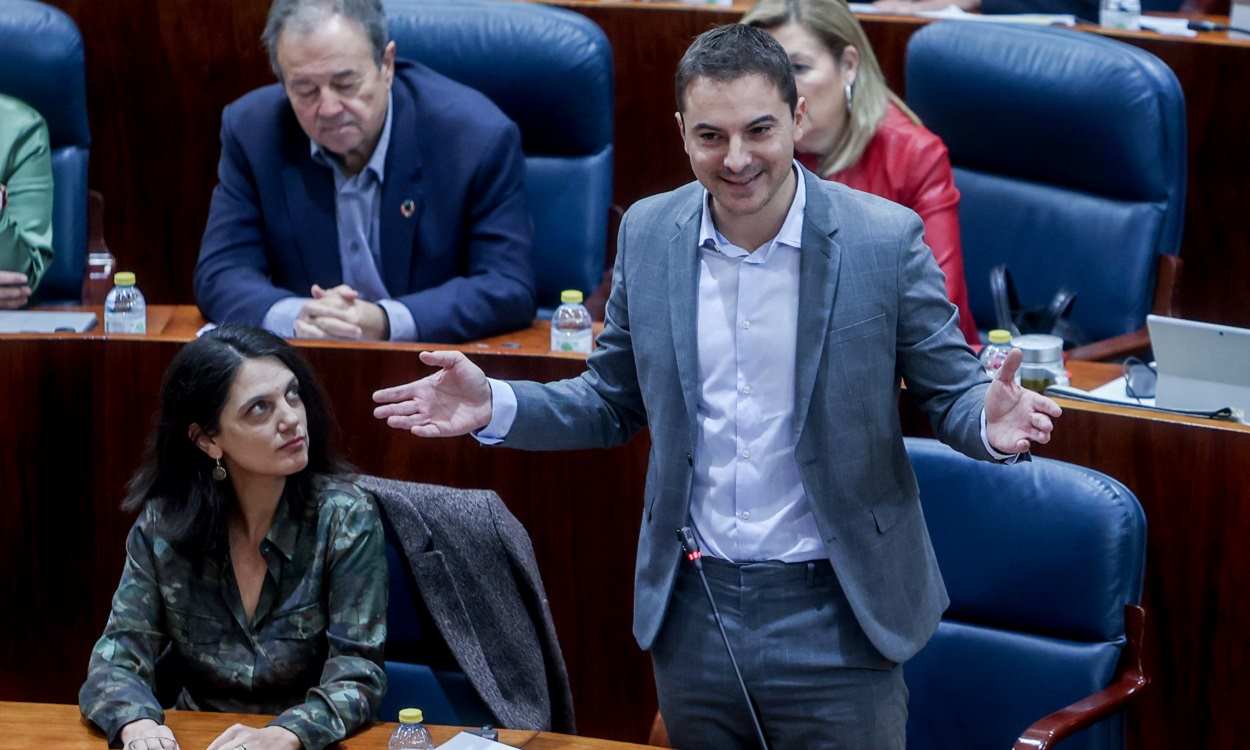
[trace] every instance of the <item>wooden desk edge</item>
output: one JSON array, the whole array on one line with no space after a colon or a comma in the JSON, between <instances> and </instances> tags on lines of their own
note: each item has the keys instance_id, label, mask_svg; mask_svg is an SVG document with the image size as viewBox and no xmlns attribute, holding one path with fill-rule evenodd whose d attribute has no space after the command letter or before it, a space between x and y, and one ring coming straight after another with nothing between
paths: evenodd
<instances>
[{"instance_id":1,"label":"wooden desk edge","mask_svg":"<svg viewBox=\"0 0 1250 750\"><path fill-rule=\"evenodd\" d=\"M104 735L82 717L77 705L0 701L0 748L66 747L101 747L105 742ZM234 723L263 727L273 716L256 714L222 713L168 710L165 722L188 749L205 745ZM647 746L534 730L499 729L500 742L518 748L526 748L532 743L554 750L626 750ZM374 723L336 745L344 750L384 750L396 724L389 722ZM431 725L430 730L437 744L442 744L467 728Z\"/></svg>"},{"instance_id":2,"label":"wooden desk edge","mask_svg":"<svg viewBox=\"0 0 1250 750\"><path fill-rule=\"evenodd\" d=\"M480 354L569 359L585 359L586 355L577 353L554 352L549 349L550 323L537 318L530 327L462 344L374 341L337 341L302 339L291 339L291 343L300 348L403 351L415 353L432 350L453 350L473 354ZM58 310L93 312L97 314L97 326L84 333L16 333L0 334L0 340L94 340L146 341L170 343L183 343L194 340L196 333L207 323L194 305L153 305L148 307L148 334L105 334L103 327L103 312L101 307L65 307ZM596 334L603 324L595 324Z\"/></svg>"}]
</instances>

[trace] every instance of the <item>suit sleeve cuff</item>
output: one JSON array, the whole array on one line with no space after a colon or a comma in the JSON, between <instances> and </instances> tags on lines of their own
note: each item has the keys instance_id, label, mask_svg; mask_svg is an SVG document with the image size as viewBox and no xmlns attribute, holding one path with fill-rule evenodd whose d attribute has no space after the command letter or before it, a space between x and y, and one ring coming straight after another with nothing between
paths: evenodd
<instances>
[{"instance_id":1,"label":"suit sleeve cuff","mask_svg":"<svg viewBox=\"0 0 1250 750\"><path fill-rule=\"evenodd\" d=\"M486 426L471 435L482 445L494 445L504 441L514 422L517 410L517 402L514 390L511 385L504 381L488 378L491 391L492 413L491 420Z\"/></svg>"},{"instance_id":2,"label":"suit sleeve cuff","mask_svg":"<svg viewBox=\"0 0 1250 750\"><path fill-rule=\"evenodd\" d=\"M993 448L988 441L986 415L983 407L980 416L980 436L983 446L989 455L997 461L1012 464L1016 463L1022 455L1018 453L1008 454L1002 453Z\"/></svg>"},{"instance_id":3,"label":"suit sleeve cuff","mask_svg":"<svg viewBox=\"0 0 1250 750\"><path fill-rule=\"evenodd\" d=\"M262 328L276 335L288 338L294 338L294 322L299 315L303 307L311 299L291 296L283 298L274 303L265 314L262 320Z\"/></svg>"},{"instance_id":4,"label":"suit sleeve cuff","mask_svg":"<svg viewBox=\"0 0 1250 750\"><path fill-rule=\"evenodd\" d=\"M405 305L398 301L391 299L385 299L376 301L383 309L388 317L390 330L389 341L417 341L417 328L411 312Z\"/></svg>"}]
</instances>

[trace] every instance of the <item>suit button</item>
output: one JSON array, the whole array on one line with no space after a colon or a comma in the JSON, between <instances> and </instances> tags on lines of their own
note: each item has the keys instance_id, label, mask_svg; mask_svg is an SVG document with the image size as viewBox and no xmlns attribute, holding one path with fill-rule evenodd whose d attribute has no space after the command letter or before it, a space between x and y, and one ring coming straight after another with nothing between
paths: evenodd
<instances>
[{"instance_id":1,"label":"suit button","mask_svg":"<svg viewBox=\"0 0 1250 750\"><path fill-rule=\"evenodd\" d=\"M686 459L689 466L693 466L693 457L692 452L687 452L686 455Z\"/></svg>"}]
</instances>

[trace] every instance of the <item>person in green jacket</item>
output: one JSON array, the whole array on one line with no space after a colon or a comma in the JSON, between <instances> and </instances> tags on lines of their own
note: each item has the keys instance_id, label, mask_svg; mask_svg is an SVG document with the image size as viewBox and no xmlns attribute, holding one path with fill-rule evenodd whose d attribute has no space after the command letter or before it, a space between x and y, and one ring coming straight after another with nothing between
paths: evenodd
<instances>
[{"instance_id":1,"label":"person in green jacket","mask_svg":"<svg viewBox=\"0 0 1250 750\"><path fill-rule=\"evenodd\" d=\"M53 199L53 185L48 128L39 113L17 99L0 94L0 309L13 309L25 306L53 258L51 220Z\"/></svg>"}]
</instances>

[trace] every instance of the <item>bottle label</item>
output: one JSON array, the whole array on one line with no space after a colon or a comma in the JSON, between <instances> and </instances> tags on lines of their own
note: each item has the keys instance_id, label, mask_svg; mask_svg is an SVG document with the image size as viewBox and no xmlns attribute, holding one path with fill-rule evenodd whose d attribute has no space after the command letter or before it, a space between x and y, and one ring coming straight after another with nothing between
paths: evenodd
<instances>
[{"instance_id":1,"label":"bottle label","mask_svg":"<svg viewBox=\"0 0 1250 750\"><path fill-rule=\"evenodd\" d=\"M593 342L592 330L588 328L570 330L553 327L551 331L551 350L558 352L576 352L590 354Z\"/></svg>"},{"instance_id":2,"label":"bottle label","mask_svg":"<svg viewBox=\"0 0 1250 750\"><path fill-rule=\"evenodd\" d=\"M105 315L105 333L130 334L146 334L146 315L135 316L127 315Z\"/></svg>"}]
</instances>

